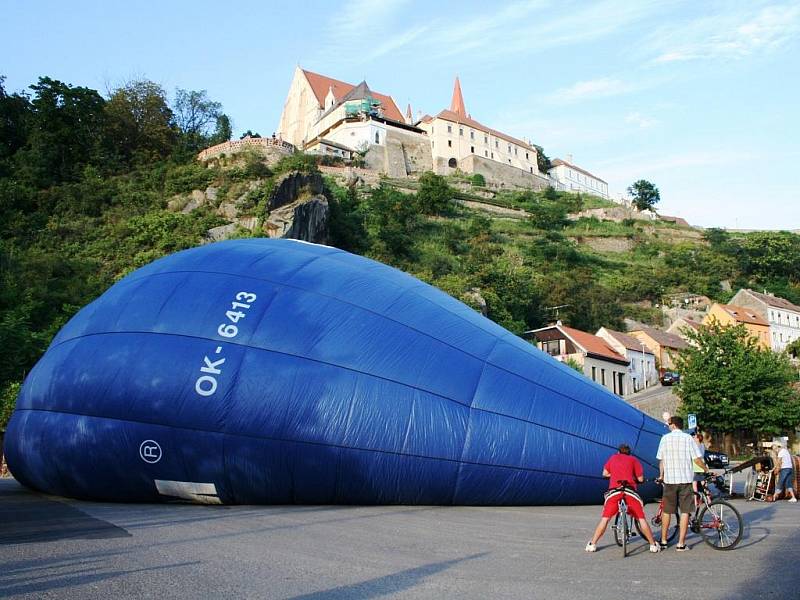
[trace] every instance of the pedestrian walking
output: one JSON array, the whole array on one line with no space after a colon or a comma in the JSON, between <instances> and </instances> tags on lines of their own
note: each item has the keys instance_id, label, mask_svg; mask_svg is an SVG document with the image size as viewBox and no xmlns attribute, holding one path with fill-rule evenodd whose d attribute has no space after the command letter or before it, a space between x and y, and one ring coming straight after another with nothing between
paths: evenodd
<instances>
[{"instance_id":1,"label":"pedestrian walking","mask_svg":"<svg viewBox=\"0 0 800 600\"><path fill-rule=\"evenodd\" d=\"M793 463L791 455L787 449L783 448L781 444L774 444L773 447L778 449L776 470L778 470L778 477L773 498L777 500L784 489L790 497L789 502L795 503L797 500L793 486Z\"/></svg>"}]
</instances>

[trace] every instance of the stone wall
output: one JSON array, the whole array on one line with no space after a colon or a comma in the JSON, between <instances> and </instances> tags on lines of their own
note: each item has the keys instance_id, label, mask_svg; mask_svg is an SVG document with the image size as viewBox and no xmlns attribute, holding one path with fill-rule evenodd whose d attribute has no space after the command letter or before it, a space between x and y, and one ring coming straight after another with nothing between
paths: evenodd
<instances>
[{"instance_id":1,"label":"stone wall","mask_svg":"<svg viewBox=\"0 0 800 600\"><path fill-rule=\"evenodd\" d=\"M428 138L422 134L416 134L388 128L383 145L371 145L365 157L368 167L394 178L400 178L420 174L433 168L430 144Z\"/></svg>"},{"instance_id":2,"label":"stone wall","mask_svg":"<svg viewBox=\"0 0 800 600\"><path fill-rule=\"evenodd\" d=\"M266 155L279 154L279 157L293 153L295 149L293 145L285 141L274 138L252 138L248 137L240 140L230 140L205 149L197 155L197 159L201 161L206 161L224 154L229 155L237 153L247 149L253 149Z\"/></svg>"},{"instance_id":3,"label":"stone wall","mask_svg":"<svg viewBox=\"0 0 800 600\"><path fill-rule=\"evenodd\" d=\"M547 178L536 174L528 173L518 168L476 155L470 155L463 159L457 167L464 173L478 173L483 175L488 185L502 187L542 190L548 187L549 183ZM445 158L437 157L434 169L436 173L446 175L456 170L448 166Z\"/></svg>"}]
</instances>

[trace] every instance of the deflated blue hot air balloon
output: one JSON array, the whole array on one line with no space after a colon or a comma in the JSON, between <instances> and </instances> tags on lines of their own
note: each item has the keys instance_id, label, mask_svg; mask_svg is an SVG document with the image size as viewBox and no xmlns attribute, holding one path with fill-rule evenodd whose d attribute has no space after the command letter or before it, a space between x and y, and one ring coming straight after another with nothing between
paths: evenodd
<instances>
[{"instance_id":1,"label":"deflated blue hot air balloon","mask_svg":"<svg viewBox=\"0 0 800 600\"><path fill-rule=\"evenodd\" d=\"M26 380L7 431L6 452L11 471L24 485L49 493L96 500L147 501L176 497L207 503L490 504L544 504L597 503L606 484L599 476L603 463L621 441L629 442L652 476L654 455L663 426L453 298L393 268L337 249L287 240L247 239L207 245L168 256L130 274L81 311L61 331Z\"/></svg>"}]
</instances>

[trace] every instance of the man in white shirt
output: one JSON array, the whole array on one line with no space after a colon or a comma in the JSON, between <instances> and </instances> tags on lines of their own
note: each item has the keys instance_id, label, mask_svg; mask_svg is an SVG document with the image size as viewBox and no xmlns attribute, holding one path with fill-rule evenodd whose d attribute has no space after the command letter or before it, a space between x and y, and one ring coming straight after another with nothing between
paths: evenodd
<instances>
[{"instance_id":1,"label":"man in white shirt","mask_svg":"<svg viewBox=\"0 0 800 600\"><path fill-rule=\"evenodd\" d=\"M692 483L693 479L693 463L701 468L705 474L709 471L697 446L691 436L683 432L683 419L678 416L671 416L668 423L671 432L661 437L656 457L659 461L659 478L663 483L663 503L661 549L667 548L667 536L671 517L680 507L679 538L676 551L688 550L685 541L690 513L694 510Z\"/></svg>"},{"instance_id":2,"label":"man in white shirt","mask_svg":"<svg viewBox=\"0 0 800 600\"><path fill-rule=\"evenodd\" d=\"M793 487L793 463L791 455L786 448L782 448L781 444L774 444L773 446L778 449L777 460L779 471L778 478L773 498L777 499L780 495L784 488L790 496L789 502L798 502Z\"/></svg>"}]
</instances>

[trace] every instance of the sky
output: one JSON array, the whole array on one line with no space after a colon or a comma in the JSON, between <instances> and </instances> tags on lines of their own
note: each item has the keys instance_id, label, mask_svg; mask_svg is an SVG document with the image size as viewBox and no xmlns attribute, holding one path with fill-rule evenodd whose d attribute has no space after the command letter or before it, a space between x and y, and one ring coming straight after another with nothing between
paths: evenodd
<instances>
[{"instance_id":1,"label":"sky","mask_svg":"<svg viewBox=\"0 0 800 600\"><path fill-rule=\"evenodd\" d=\"M660 189L659 213L684 217L693 225L742 229L800 229L800 1L567 0L420 2L405 0L301 1L283 2L183 0L122 2L0 0L0 71L8 91L21 91L43 75L106 92L132 79L149 78L173 93L176 88L204 90L232 117L236 133L249 129L268 135L275 132L295 66L355 84L365 79L372 90L391 95L403 111L409 102L415 112L434 114L449 106L455 76L459 75L468 113L483 124L542 146L549 158L572 156L574 163L608 182L612 196L619 196L634 180L647 179Z\"/></svg>"}]
</instances>

